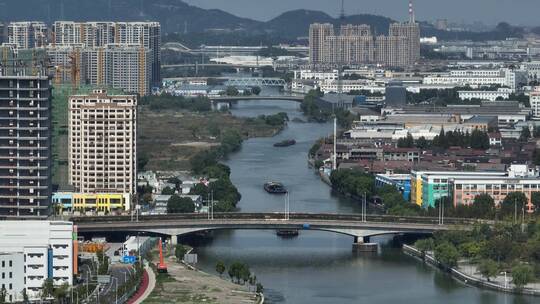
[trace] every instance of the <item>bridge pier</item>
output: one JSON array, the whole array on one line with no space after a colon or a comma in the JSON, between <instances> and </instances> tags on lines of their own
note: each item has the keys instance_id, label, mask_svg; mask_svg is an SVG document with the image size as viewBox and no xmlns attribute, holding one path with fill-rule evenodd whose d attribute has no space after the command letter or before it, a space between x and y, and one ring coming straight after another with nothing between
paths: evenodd
<instances>
[{"instance_id":1,"label":"bridge pier","mask_svg":"<svg viewBox=\"0 0 540 304\"><path fill-rule=\"evenodd\" d=\"M354 242L352 246L352 250L355 252L359 253L368 252L377 252L378 248L378 244L376 243L370 243L369 237L365 236L364 237L356 236L354 238Z\"/></svg>"},{"instance_id":2,"label":"bridge pier","mask_svg":"<svg viewBox=\"0 0 540 304\"><path fill-rule=\"evenodd\" d=\"M174 246L176 246L178 243L178 236L176 235L170 235L170 244Z\"/></svg>"}]
</instances>

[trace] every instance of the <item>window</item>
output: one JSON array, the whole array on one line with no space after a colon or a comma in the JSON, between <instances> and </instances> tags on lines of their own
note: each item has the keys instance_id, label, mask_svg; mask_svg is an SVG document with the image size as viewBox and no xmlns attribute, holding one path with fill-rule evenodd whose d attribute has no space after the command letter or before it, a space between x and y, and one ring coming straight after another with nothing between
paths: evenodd
<instances>
[{"instance_id":1,"label":"window","mask_svg":"<svg viewBox=\"0 0 540 304\"><path fill-rule=\"evenodd\" d=\"M13 267L13 264L11 260L9 262L9 267Z\"/></svg>"},{"instance_id":2,"label":"window","mask_svg":"<svg viewBox=\"0 0 540 304\"><path fill-rule=\"evenodd\" d=\"M2 268L6 267L5 266L5 261L2 261Z\"/></svg>"}]
</instances>

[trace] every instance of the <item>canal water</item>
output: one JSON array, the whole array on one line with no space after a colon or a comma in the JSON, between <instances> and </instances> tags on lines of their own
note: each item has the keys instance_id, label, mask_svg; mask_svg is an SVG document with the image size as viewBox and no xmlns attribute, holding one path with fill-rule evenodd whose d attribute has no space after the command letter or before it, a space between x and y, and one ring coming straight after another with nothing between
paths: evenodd
<instances>
[{"instance_id":1,"label":"canal water","mask_svg":"<svg viewBox=\"0 0 540 304\"><path fill-rule=\"evenodd\" d=\"M215 273L215 264L219 260L229 263L236 261L247 263L264 286L267 303L321 304L332 303L399 303L403 304L434 303L501 303L526 304L539 303L540 299L515 296L465 286L447 275L403 254L401 250L384 244L376 255L357 255L352 252L352 237L325 232L301 231L298 237L290 239L278 238L274 231L214 231L212 239L195 245L199 260L198 267L208 272ZM357 203L332 195L329 187L321 181L307 165L307 151L317 139L332 133L332 124L299 123L291 121L283 132L272 138L256 138L245 141L241 150L231 156L226 162L232 169L232 180L243 196L239 206L242 212L283 212L285 205L283 196L270 195L263 190L263 183L271 180L283 182L290 191L290 212L336 213L359 212L360 207ZM298 104L288 101L242 101L232 107L233 115L248 117L285 112L292 118L305 119L298 110ZM272 144L285 139L295 139L298 144L285 148L275 148ZM381 238L375 241L383 243L389 239Z\"/></svg>"}]
</instances>

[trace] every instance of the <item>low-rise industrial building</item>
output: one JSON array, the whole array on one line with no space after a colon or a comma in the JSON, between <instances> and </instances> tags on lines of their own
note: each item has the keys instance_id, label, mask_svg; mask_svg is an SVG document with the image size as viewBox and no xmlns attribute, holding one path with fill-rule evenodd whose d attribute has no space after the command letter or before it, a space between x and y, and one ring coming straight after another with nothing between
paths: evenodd
<instances>
[{"instance_id":1,"label":"low-rise industrial building","mask_svg":"<svg viewBox=\"0 0 540 304\"><path fill-rule=\"evenodd\" d=\"M396 187L396 189L402 193L403 197L406 201L410 201L411 183L411 174L398 174L387 173L383 174L375 174L375 186L379 188L388 185Z\"/></svg>"},{"instance_id":2,"label":"low-rise industrial building","mask_svg":"<svg viewBox=\"0 0 540 304\"><path fill-rule=\"evenodd\" d=\"M517 191L525 193L529 201L527 210L532 211L533 206L531 203L531 193L540 191L540 180L537 179L537 172L526 165L511 165L507 171L499 171L491 172L487 171L477 172L453 171L411 171L411 202L425 208L434 207L438 200L445 197L450 197L455 205L470 204L474 201L474 196L485 193L493 197L496 204L502 202L508 193Z\"/></svg>"},{"instance_id":3,"label":"low-rise industrial building","mask_svg":"<svg viewBox=\"0 0 540 304\"><path fill-rule=\"evenodd\" d=\"M458 97L462 100L470 100L477 99L482 100L495 101L499 99L509 99L512 90L505 88L500 88L495 91L472 90L462 91L458 91Z\"/></svg>"},{"instance_id":4,"label":"low-rise industrial building","mask_svg":"<svg viewBox=\"0 0 540 304\"><path fill-rule=\"evenodd\" d=\"M478 177L504 177L507 172L467 172L445 171L411 171L411 203L424 207L424 208L435 207L438 200L442 198L450 196L449 185L450 179Z\"/></svg>"},{"instance_id":5,"label":"low-rise industrial building","mask_svg":"<svg viewBox=\"0 0 540 304\"><path fill-rule=\"evenodd\" d=\"M58 206L61 212L67 212L72 213L76 212L84 214L88 212L109 213L113 211L126 212L130 210L131 202L131 195L128 193L84 193L62 192L53 193L52 200L53 205Z\"/></svg>"}]
</instances>

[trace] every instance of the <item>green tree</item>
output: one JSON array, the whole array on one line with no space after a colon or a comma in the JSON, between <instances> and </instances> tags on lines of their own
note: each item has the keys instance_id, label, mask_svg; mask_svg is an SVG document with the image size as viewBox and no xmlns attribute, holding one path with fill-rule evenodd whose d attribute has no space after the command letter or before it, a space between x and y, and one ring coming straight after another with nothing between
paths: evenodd
<instances>
[{"instance_id":1,"label":"green tree","mask_svg":"<svg viewBox=\"0 0 540 304\"><path fill-rule=\"evenodd\" d=\"M61 303L63 303L65 298L67 298L69 289L70 287L68 283L63 283L62 285L56 288L54 288L53 294L55 299L56 299Z\"/></svg>"},{"instance_id":2,"label":"green tree","mask_svg":"<svg viewBox=\"0 0 540 304\"><path fill-rule=\"evenodd\" d=\"M2 304L6 303L6 299L7 293L5 286L2 286L1 290L0 288L0 304Z\"/></svg>"},{"instance_id":3,"label":"green tree","mask_svg":"<svg viewBox=\"0 0 540 304\"><path fill-rule=\"evenodd\" d=\"M109 258L102 250L96 252L96 257L98 264L98 271L97 271L99 275L103 275L108 273L109 267Z\"/></svg>"},{"instance_id":4,"label":"green tree","mask_svg":"<svg viewBox=\"0 0 540 304\"><path fill-rule=\"evenodd\" d=\"M29 303L29 298L25 287L22 291L23 303L25 304ZM3 302L1 301L0 301L1 304Z\"/></svg>"},{"instance_id":5,"label":"green tree","mask_svg":"<svg viewBox=\"0 0 540 304\"><path fill-rule=\"evenodd\" d=\"M480 194L475 197L473 204L469 207L471 217L476 218L492 218L495 213L495 204L493 198L488 194Z\"/></svg>"},{"instance_id":6,"label":"green tree","mask_svg":"<svg viewBox=\"0 0 540 304\"><path fill-rule=\"evenodd\" d=\"M149 159L148 155L142 153L138 153L137 162L137 168L139 171L143 171L145 168L145 167L149 161Z\"/></svg>"},{"instance_id":7,"label":"green tree","mask_svg":"<svg viewBox=\"0 0 540 304\"><path fill-rule=\"evenodd\" d=\"M248 265L244 264L242 264L242 266L240 270L239 276L243 282L244 285L250 278L251 276L251 273Z\"/></svg>"},{"instance_id":8,"label":"green tree","mask_svg":"<svg viewBox=\"0 0 540 304\"><path fill-rule=\"evenodd\" d=\"M532 192L531 197L531 202L534 206L535 210L536 213L540 213L540 192Z\"/></svg>"},{"instance_id":9,"label":"green tree","mask_svg":"<svg viewBox=\"0 0 540 304\"><path fill-rule=\"evenodd\" d=\"M540 136L540 127L535 127L533 130L533 137L535 138L539 138Z\"/></svg>"},{"instance_id":10,"label":"green tree","mask_svg":"<svg viewBox=\"0 0 540 304\"><path fill-rule=\"evenodd\" d=\"M458 252L463 256L469 258L475 258L480 255L481 249L480 244L477 244L479 243L474 241L471 241L460 244L458 247Z\"/></svg>"},{"instance_id":11,"label":"green tree","mask_svg":"<svg viewBox=\"0 0 540 304\"><path fill-rule=\"evenodd\" d=\"M416 142L416 147L423 150L429 148L429 143L424 136L419 137Z\"/></svg>"},{"instance_id":12,"label":"green tree","mask_svg":"<svg viewBox=\"0 0 540 304\"><path fill-rule=\"evenodd\" d=\"M531 138L531 134L530 130L528 126L527 126L522 127L522 128L519 140L524 142L528 141L529 138Z\"/></svg>"},{"instance_id":13,"label":"green tree","mask_svg":"<svg viewBox=\"0 0 540 304\"><path fill-rule=\"evenodd\" d=\"M455 246L451 243L447 242L443 242L435 247L434 254L435 252L435 258L443 267L448 268L452 268L456 266L458 261L459 255L458 251Z\"/></svg>"},{"instance_id":14,"label":"green tree","mask_svg":"<svg viewBox=\"0 0 540 304\"><path fill-rule=\"evenodd\" d=\"M263 285L261 283L257 283L256 286L256 292L258 293L262 293L264 290Z\"/></svg>"},{"instance_id":15,"label":"green tree","mask_svg":"<svg viewBox=\"0 0 540 304\"><path fill-rule=\"evenodd\" d=\"M258 86L253 87L251 88L251 92L255 95L259 95L261 92L261 88Z\"/></svg>"},{"instance_id":16,"label":"green tree","mask_svg":"<svg viewBox=\"0 0 540 304\"><path fill-rule=\"evenodd\" d=\"M490 259L483 259L478 265L478 271L487 279L488 283L492 277L496 277L499 272L499 267L498 263Z\"/></svg>"},{"instance_id":17,"label":"green tree","mask_svg":"<svg viewBox=\"0 0 540 304\"><path fill-rule=\"evenodd\" d=\"M225 94L228 96L238 96L239 94L239 92L237 88L232 86L230 86L226 88Z\"/></svg>"},{"instance_id":18,"label":"green tree","mask_svg":"<svg viewBox=\"0 0 540 304\"><path fill-rule=\"evenodd\" d=\"M207 127L208 131L211 136L218 137L220 135L221 131L218 125L214 122L210 122Z\"/></svg>"},{"instance_id":19,"label":"green tree","mask_svg":"<svg viewBox=\"0 0 540 304\"><path fill-rule=\"evenodd\" d=\"M532 267L523 263L512 268L512 282L516 287L517 289L521 289L529 283L534 280L534 275Z\"/></svg>"},{"instance_id":20,"label":"green tree","mask_svg":"<svg viewBox=\"0 0 540 304\"><path fill-rule=\"evenodd\" d=\"M410 148L414 147L414 140L411 134L408 132L406 137L398 139L397 146L401 148Z\"/></svg>"},{"instance_id":21,"label":"green tree","mask_svg":"<svg viewBox=\"0 0 540 304\"><path fill-rule=\"evenodd\" d=\"M53 282L51 278L48 278L44 280L42 286L41 299L46 299L54 296L54 287Z\"/></svg>"},{"instance_id":22,"label":"green tree","mask_svg":"<svg viewBox=\"0 0 540 304\"><path fill-rule=\"evenodd\" d=\"M184 257L187 252L187 248L183 245L181 244L177 244L175 247L175 257L176 257L178 261L182 261Z\"/></svg>"},{"instance_id":23,"label":"green tree","mask_svg":"<svg viewBox=\"0 0 540 304\"><path fill-rule=\"evenodd\" d=\"M242 263L238 262L234 262L229 266L228 273L229 276L234 283L235 278L238 284L239 284L241 279L241 275L242 269L244 266Z\"/></svg>"},{"instance_id":24,"label":"green tree","mask_svg":"<svg viewBox=\"0 0 540 304\"><path fill-rule=\"evenodd\" d=\"M152 198L152 193L144 193L141 198L141 199L143 203L144 204L148 204L152 202L153 196Z\"/></svg>"},{"instance_id":25,"label":"green tree","mask_svg":"<svg viewBox=\"0 0 540 304\"><path fill-rule=\"evenodd\" d=\"M195 205L191 198L187 197L181 197L175 194L171 196L167 202L167 212L170 213L193 213L195 210Z\"/></svg>"},{"instance_id":26,"label":"green tree","mask_svg":"<svg viewBox=\"0 0 540 304\"><path fill-rule=\"evenodd\" d=\"M540 166L540 149L535 149L533 152L532 159L533 163L538 166L539 164Z\"/></svg>"},{"instance_id":27,"label":"green tree","mask_svg":"<svg viewBox=\"0 0 540 304\"><path fill-rule=\"evenodd\" d=\"M226 267L223 261L218 261L216 264L215 268L217 273L219 273L220 278L225 271L226 269Z\"/></svg>"},{"instance_id":28,"label":"green tree","mask_svg":"<svg viewBox=\"0 0 540 304\"><path fill-rule=\"evenodd\" d=\"M422 239L417 241L414 243L414 247L419 250L422 254L422 259L424 259L427 251L429 251L433 250L434 246L434 242L432 238L425 238L427 239Z\"/></svg>"},{"instance_id":29,"label":"green tree","mask_svg":"<svg viewBox=\"0 0 540 304\"><path fill-rule=\"evenodd\" d=\"M168 187L166 187L162 190L161 194L164 195L171 195L175 194L175 189Z\"/></svg>"},{"instance_id":30,"label":"green tree","mask_svg":"<svg viewBox=\"0 0 540 304\"><path fill-rule=\"evenodd\" d=\"M474 149L482 149L484 150L489 149L489 137L487 133L483 131L476 129L472 131L470 141L470 147Z\"/></svg>"},{"instance_id":31,"label":"green tree","mask_svg":"<svg viewBox=\"0 0 540 304\"><path fill-rule=\"evenodd\" d=\"M528 202L527 198L524 193L520 192L510 192L505 198L501 204L500 211L503 216L516 216L516 211L518 215Z\"/></svg>"}]
</instances>

